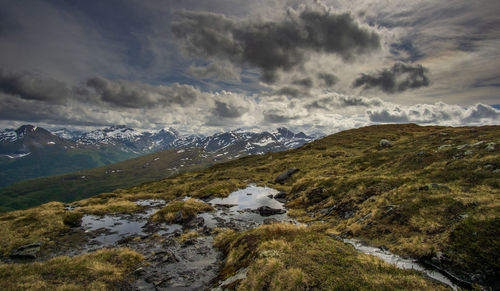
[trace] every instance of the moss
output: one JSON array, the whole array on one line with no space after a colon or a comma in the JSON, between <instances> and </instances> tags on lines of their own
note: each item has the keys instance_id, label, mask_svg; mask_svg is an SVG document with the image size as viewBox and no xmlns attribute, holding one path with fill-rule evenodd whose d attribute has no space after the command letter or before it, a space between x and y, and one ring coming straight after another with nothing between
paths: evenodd
<instances>
[{"instance_id":1,"label":"moss","mask_svg":"<svg viewBox=\"0 0 500 291\"><path fill-rule=\"evenodd\" d=\"M227 254L227 259L221 273L223 277L229 277L241 268L248 267L249 271L246 278L235 289L242 290L390 290L398 289L403 290L413 289L418 290L440 290L445 288L427 280L421 275L414 271L398 269L376 258L359 253L351 246L338 241L330 237L323 232L324 226L308 228L287 224L275 224L263 226L243 233L238 233L231 231L222 232L217 236L215 244Z\"/></svg>"},{"instance_id":2,"label":"moss","mask_svg":"<svg viewBox=\"0 0 500 291\"><path fill-rule=\"evenodd\" d=\"M208 204L196 199L190 198L184 201L180 200L170 202L163 208L152 215L151 220L156 222L161 221L169 223L183 223L188 221L195 217L198 214L204 212L212 211L215 209Z\"/></svg>"},{"instance_id":3,"label":"moss","mask_svg":"<svg viewBox=\"0 0 500 291\"><path fill-rule=\"evenodd\" d=\"M76 212L70 212L65 214L63 218L63 223L71 227L76 227L81 225L82 221L83 213L74 211Z\"/></svg>"},{"instance_id":4,"label":"moss","mask_svg":"<svg viewBox=\"0 0 500 291\"><path fill-rule=\"evenodd\" d=\"M143 258L141 255L128 249L106 249L89 254L73 257L57 257L44 262L39 262L27 264L0 264L0 289L5 290L119 290L124 283L128 280L128 275Z\"/></svg>"}]
</instances>

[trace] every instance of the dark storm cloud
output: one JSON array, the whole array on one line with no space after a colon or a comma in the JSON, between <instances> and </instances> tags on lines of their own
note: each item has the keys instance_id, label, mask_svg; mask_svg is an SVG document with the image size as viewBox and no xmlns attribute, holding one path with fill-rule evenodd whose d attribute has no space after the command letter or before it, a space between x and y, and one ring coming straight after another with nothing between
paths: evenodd
<instances>
[{"instance_id":1,"label":"dark storm cloud","mask_svg":"<svg viewBox=\"0 0 500 291\"><path fill-rule=\"evenodd\" d=\"M279 88L281 89L275 91L273 94L278 95L282 95L290 97L298 97L301 93L301 91L295 88L286 86L288 87Z\"/></svg>"},{"instance_id":2,"label":"dark storm cloud","mask_svg":"<svg viewBox=\"0 0 500 291\"><path fill-rule=\"evenodd\" d=\"M215 107L212 112L214 116L222 118L237 118L242 116L247 110L245 107L240 106L216 100L215 103Z\"/></svg>"},{"instance_id":3,"label":"dark storm cloud","mask_svg":"<svg viewBox=\"0 0 500 291\"><path fill-rule=\"evenodd\" d=\"M428 86L430 82L426 74L428 70L421 65L413 65L401 63L396 63L391 68L385 69L375 74L363 74L353 82L353 87L359 87L363 86L364 89L377 88L387 93L396 93L405 91L410 89L414 89Z\"/></svg>"},{"instance_id":4,"label":"dark storm cloud","mask_svg":"<svg viewBox=\"0 0 500 291\"><path fill-rule=\"evenodd\" d=\"M202 93L197 89L189 85L181 85L176 83L168 86L164 85L152 85L144 83L124 80L109 80L104 78L96 77L88 80L86 85L94 90L102 101L121 107L138 108L173 105L188 106L196 101Z\"/></svg>"},{"instance_id":5,"label":"dark storm cloud","mask_svg":"<svg viewBox=\"0 0 500 291\"><path fill-rule=\"evenodd\" d=\"M297 80L293 82L293 84L301 86L307 88L311 88L313 85L313 80L310 78L306 78L298 80Z\"/></svg>"},{"instance_id":6,"label":"dark storm cloud","mask_svg":"<svg viewBox=\"0 0 500 291\"><path fill-rule=\"evenodd\" d=\"M345 60L352 60L356 55L368 53L380 47L380 38L376 33L360 27L350 14L334 14L306 9L298 13L290 11L282 21L255 23L239 21L227 18L223 15L205 12L184 12L180 13L181 20L172 26L172 32L183 44L188 53L196 57L212 57L224 59L239 64L247 64L261 69L261 80L268 83L276 81L278 70L289 70L305 62L308 58L308 52L316 52L336 54Z\"/></svg>"},{"instance_id":7,"label":"dark storm cloud","mask_svg":"<svg viewBox=\"0 0 500 291\"><path fill-rule=\"evenodd\" d=\"M327 110L340 109L348 107L365 107L369 108L382 106L383 102L377 98L369 98L350 96L334 95L336 96L332 96L321 98L305 105L305 108L310 109L316 109Z\"/></svg>"},{"instance_id":8,"label":"dark storm cloud","mask_svg":"<svg viewBox=\"0 0 500 291\"><path fill-rule=\"evenodd\" d=\"M328 73L320 73L316 76L318 76L318 78L322 80L325 86L330 87L336 84L339 80L335 75Z\"/></svg>"},{"instance_id":9,"label":"dark storm cloud","mask_svg":"<svg viewBox=\"0 0 500 291\"><path fill-rule=\"evenodd\" d=\"M24 72L25 73L13 73L0 70L0 92L17 96L23 99L30 100L37 100L55 104L63 104L71 94L71 92L68 88L65 83L48 77L43 77L36 74Z\"/></svg>"}]
</instances>

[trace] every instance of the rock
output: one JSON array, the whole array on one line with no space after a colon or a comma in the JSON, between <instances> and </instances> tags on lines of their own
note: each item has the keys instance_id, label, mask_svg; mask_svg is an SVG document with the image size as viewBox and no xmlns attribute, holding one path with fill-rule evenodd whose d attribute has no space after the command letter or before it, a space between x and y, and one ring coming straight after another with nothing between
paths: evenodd
<instances>
[{"instance_id":1,"label":"rock","mask_svg":"<svg viewBox=\"0 0 500 291\"><path fill-rule=\"evenodd\" d=\"M137 276L141 276L145 274L147 272L141 267L139 267L139 268L133 271L133 274Z\"/></svg>"},{"instance_id":2,"label":"rock","mask_svg":"<svg viewBox=\"0 0 500 291\"><path fill-rule=\"evenodd\" d=\"M494 173L500 173L500 169L497 169L492 172Z\"/></svg>"},{"instance_id":3,"label":"rock","mask_svg":"<svg viewBox=\"0 0 500 291\"><path fill-rule=\"evenodd\" d=\"M386 139L381 139L379 142L379 146L382 147L392 147L392 145L391 141L390 141Z\"/></svg>"},{"instance_id":4,"label":"rock","mask_svg":"<svg viewBox=\"0 0 500 291\"><path fill-rule=\"evenodd\" d=\"M488 143L487 142L486 150L489 151L494 151L496 149L497 145L496 143L492 142Z\"/></svg>"},{"instance_id":5,"label":"rock","mask_svg":"<svg viewBox=\"0 0 500 291\"><path fill-rule=\"evenodd\" d=\"M442 145L438 147L438 150L443 150L449 148L451 148L451 145L449 144L445 144L447 145Z\"/></svg>"},{"instance_id":6,"label":"rock","mask_svg":"<svg viewBox=\"0 0 500 291\"><path fill-rule=\"evenodd\" d=\"M204 219L201 217L196 217L185 224L185 227L188 228L195 228L202 227L205 223Z\"/></svg>"},{"instance_id":7,"label":"rock","mask_svg":"<svg viewBox=\"0 0 500 291\"><path fill-rule=\"evenodd\" d=\"M271 194L266 196L269 197L267 198L273 199L273 195Z\"/></svg>"},{"instance_id":8,"label":"rock","mask_svg":"<svg viewBox=\"0 0 500 291\"><path fill-rule=\"evenodd\" d=\"M277 209L266 206L262 206L256 209L261 216L269 216L278 214L282 214L286 213L286 211L282 209Z\"/></svg>"},{"instance_id":9,"label":"rock","mask_svg":"<svg viewBox=\"0 0 500 291\"><path fill-rule=\"evenodd\" d=\"M456 149L461 150L467 147L469 145L467 144L463 144L465 145L460 145L456 147Z\"/></svg>"},{"instance_id":10,"label":"rock","mask_svg":"<svg viewBox=\"0 0 500 291\"><path fill-rule=\"evenodd\" d=\"M284 172L276 177L275 182L281 184L282 184L288 179L295 173L299 171L300 170L296 168L293 168L289 169Z\"/></svg>"},{"instance_id":11,"label":"rock","mask_svg":"<svg viewBox=\"0 0 500 291\"><path fill-rule=\"evenodd\" d=\"M166 253L163 257L161 261L164 263L174 263L179 262L179 260L173 252L166 252Z\"/></svg>"},{"instance_id":12,"label":"rock","mask_svg":"<svg viewBox=\"0 0 500 291\"><path fill-rule=\"evenodd\" d=\"M468 151L464 152L464 155L468 156L466 155L472 155L473 153L473 151L467 150Z\"/></svg>"},{"instance_id":13,"label":"rock","mask_svg":"<svg viewBox=\"0 0 500 291\"><path fill-rule=\"evenodd\" d=\"M308 199L309 204L315 204L324 200L328 195L329 194L325 193L324 189L320 187L316 188L315 188L310 191L306 193L306 195Z\"/></svg>"},{"instance_id":14,"label":"rock","mask_svg":"<svg viewBox=\"0 0 500 291\"><path fill-rule=\"evenodd\" d=\"M184 219L183 215L182 210L179 210L176 214L174 220L175 223L182 223L183 221L183 217Z\"/></svg>"},{"instance_id":15,"label":"rock","mask_svg":"<svg viewBox=\"0 0 500 291\"><path fill-rule=\"evenodd\" d=\"M21 246L11 252L10 256L11 258L22 259L36 259L37 255L39 252L42 245L42 243L40 242L30 244Z\"/></svg>"},{"instance_id":16,"label":"rock","mask_svg":"<svg viewBox=\"0 0 500 291\"><path fill-rule=\"evenodd\" d=\"M280 192L275 195L274 196L273 198L278 201L282 203L286 203L287 199L286 200L287 193L285 192Z\"/></svg>"},{"instance_id":17,"label":"rock","mask_svg":"<svg viewBox=\"0 0 500 291\"><path fill-rule=\"evenodd\" d=\"M430 183L432 184L425 185L418 188L418 190L422 191L437 190L442 190L449 191L451 190L448 186L440 184L434 183Z\"/></svg>"},{"instance_id":18,"label":"rock","mask_svg":"<svg viewBox=\"0 0 500 291\"><path fill-rule=\"evenodd\" d=\"M480 141L478 142L477 142L473 144L471 144L471 147L473 147L481 145L485 143L484 141Z\"/></svg>"},{"instance_id":19,"label":"rock","mask_svg":"<svg viewBox=\"0 0 500 291\"><path fill-rule=\"evenodd\" d=\"M494 169L495 166L492 164L486 164L483 168L487 170L491 170Z\"/></svg>"}]
</instances>

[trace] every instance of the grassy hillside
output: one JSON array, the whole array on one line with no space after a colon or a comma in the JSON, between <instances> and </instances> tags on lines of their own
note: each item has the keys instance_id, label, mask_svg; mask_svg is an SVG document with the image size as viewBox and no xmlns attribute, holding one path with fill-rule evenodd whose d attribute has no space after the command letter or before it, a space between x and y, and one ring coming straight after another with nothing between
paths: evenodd
<instances>
[{"instance_id":1,"label":"grassy hillside","mask_svg":"<svg viewBox=\"0 0 500 291\"><path fill-rule=\"evenodd\" d=\"M30 155L21 158L13 159L6 157L0 157L0 187L4 187L16 182L34 178L61 174L110 164L125 160L137 156L137 154L130 152L117 151L116 149L107 148L99 149L75 149L67 150L59 148L42 148L38 149L33 149Z\"/></svg>"},{"instance_id":2,"label":"grassy hillside","mask_svg":"<svg viewBox=\"0 0 500 291\"><path fill-rule=\"evenodd\" d=\"M409 124L372 126L338 133L290 151L245 157L238 160L216 165L201 171L188 172L169 178L98 196L77 203L83 213L99 213L137 211L137 205L129 202L141 198L162 198L168 200L188 195L197 198L223 196L252 182L285 191L288 202L289 214L304 222L322 225L307 231L310 238L290 241L294 249L308 245L318 251L328 246L325 235L342 235L359 238L372 245L383 246L400 255L429 260L465 278L475 276L482 282L493 286L500 275L500 150L500 126L451 128L447 127L425 127ZM28 210L0 214L0 236L9 238L0 245L1 252L6 253L13 247L39 240L51 241L66 227L61 222L64 216L61 204L49 204ZM241 289L272 288L272 282L286 284L278 277L260 277L255 250L274 245L281 253L290 254L289 246L279 246L279 237L271 237L250 231L245 234L238 233L221 238L220 245L227 254L239 254L238 267L250 267L249 277L240 284ZM308 278L319 284L326 279L317 273L323 267L286 260L278 268L285 268L301 278ZM289 168L299 168L298 172L282 184L275 183L276 176ZM43 210L53 216L46 230L29 232L43 224L48 214L40 217L37 213ZM237 268L226 265L222 279L230 276ZM318 254L306 251L300 254L305 262ZM392 146L383 146L380 139L388 139ZM273 270L274 262L270 261L262 265ZM262 245L249 242L262 240ZM24 228L15 227L16 222Z\"/></svg>"},{"instance_id":3,"label":"grassy hillside","mask_svg":"<svg viewBox=\"0 0 500 291\"><path fill-rule=\"evenodd\" d=\"M191 149L181 152L174 150L164 151L146 155L118 163L57 176L46 177L19 182L7 187L0 189L0 212L27 208L51 201L71 202L89 197L99 193L112 191L119 188L126 188L135 185L164 178L182 171L198 169L208 166L212 162L211 156L198 149ZM83 161L87 159L87 154L73 156Z\"/></svg>"}]
</instances>

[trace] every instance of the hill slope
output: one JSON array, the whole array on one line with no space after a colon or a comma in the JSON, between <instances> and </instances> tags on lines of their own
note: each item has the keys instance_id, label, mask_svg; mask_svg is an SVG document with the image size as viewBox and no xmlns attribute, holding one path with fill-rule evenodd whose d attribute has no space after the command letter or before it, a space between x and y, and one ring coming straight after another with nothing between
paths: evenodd
<instances>
[{"instance_id":1,"label":"hill slope","mask_svg":"<svg viewBox=\"0 0 500 291\"><path fill-rule=\"evenodd\" d=\"M74 203L81 208L80 213L105 213L138 211L137 206L129 202L142 198L174 199L189 196L203 199L217 196L222 197L253 182L281 190L289 208L288 214L310 225L311 239L295 239L297 230L263 227L247 232L227 232L218 239L218 244L229 257L221 272L221 278L225 279L243 267L251 267L247 279L234 282L234 287L271 288L275 283L284 282L310 288L334 276L342 275L341 286L346 287L351 276L342 273L341 269L332 273L321 273L337 260L341 262L348 254L337 249L339 258L316 266L314 256L321 256L322 250L329 252L327 236L345 236L361 239L371 245L382 246L397 254L412 257L444 269L466 280L497 288L500 275L500 243L500 169L500 126L454 128L444 127L424 127L410 124L373 126L341 132L316 141L294 150L247 157L213 166L204 170L184 173L173 177L102 195ZM67 228L62 222L64 212L59 204L47 204L33 209L0 214L0 235L5 238L0 246L4 254L14 247L37 241L57 241L59 234ZM289 246L279 238L288 236L295 249L301 249L301 261L286 259L275 261L290 252ZM275 177L292 167L299 170L292 175L277 182ZM403 285L403 288L428 289L433 287ZM47 222L47 217L51 217L45 229L30 231ZM264 266L267 273L259 272L259 266ZM364 268L375 270L372 265L366 264ZM362 267L352 275L365 271ZM275 273L273 267L284 271Z\"/></svg>"}]
</instances>

